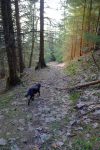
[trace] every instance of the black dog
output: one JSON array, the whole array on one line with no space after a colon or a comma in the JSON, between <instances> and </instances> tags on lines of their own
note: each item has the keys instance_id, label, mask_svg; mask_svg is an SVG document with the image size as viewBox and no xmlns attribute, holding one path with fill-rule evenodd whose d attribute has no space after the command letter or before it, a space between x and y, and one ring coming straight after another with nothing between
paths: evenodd
<instances>
[{"instance_id":1,"label":"black dog","mask_svg":"<svg viewBox=\"0 0 100 150\"><path fill-rule=\"evenodd\" d=\"M28 105L29 105L31 100L34 100L34 95L37 93L39 93L39 97L40 95L40 90L41 84L37 83L39 84L36 84L30 88L29 89L26 95L24 96L26 97L30 96L30 98L28 100Z\"/></svg>"}]
</instances>

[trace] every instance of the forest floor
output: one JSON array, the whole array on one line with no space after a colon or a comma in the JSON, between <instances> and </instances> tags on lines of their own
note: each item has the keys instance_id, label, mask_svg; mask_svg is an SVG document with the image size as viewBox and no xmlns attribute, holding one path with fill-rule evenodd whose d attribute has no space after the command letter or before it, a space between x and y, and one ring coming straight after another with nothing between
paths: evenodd
<instances>
[{"instance_id":1,"label":"forest floor","mask_svg":"<svg viewBox=\"0 0 100 150\"><path fill-rule=\"evenodd\" d=\"M64 64L60 64L52 62L53 63L49 63L48 68L36 72L32 69L26 69L25 74L23 78L23 85L20 85L1 95L0 102L0 150L100 150L100 87L99 85L87 88L69 92L66 90L61 90L71 85L74 81L76 85L79 81L84 82L83 77L78 76L73 78L65 73L64 68ZM39 81L42 84L40 97L35 96L35 100L31 103L29 107L27 104L27 100L25 96L27 89Z\"/></svg>"}]
</instances>

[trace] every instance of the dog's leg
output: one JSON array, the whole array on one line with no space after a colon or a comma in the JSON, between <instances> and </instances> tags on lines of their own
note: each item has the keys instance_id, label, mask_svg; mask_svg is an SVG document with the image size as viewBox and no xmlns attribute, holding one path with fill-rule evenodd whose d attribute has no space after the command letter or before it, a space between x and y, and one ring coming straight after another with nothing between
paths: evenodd
<instances>
[{"instance_id":1,"label":"dog's leg","mask_svg":"<svg viewBox=\"0 0 100 150\"><path fill-rule=\"evenodd\" d=\"M40 90L38 92L40 97Z\"/></svg>"},{"instance_id":2,"label":"dog's leg","mask_svg":"<svg viewBox=\"0 0 100 150\"><path fill-rule=\"evenodd\" d=\"M30 103L31 98L29 98L28 101L28 105L29 107Z\"/></svg>"},{"instance_id":3,"label":"dog's leg","mask_svg":"<svg viewBox=\"0 0 100 150\"><path fill-rule=\"evenodd\" d=\"M34 94L31 98L32 101L34 101Z\"/></svg>"}]
</instances>

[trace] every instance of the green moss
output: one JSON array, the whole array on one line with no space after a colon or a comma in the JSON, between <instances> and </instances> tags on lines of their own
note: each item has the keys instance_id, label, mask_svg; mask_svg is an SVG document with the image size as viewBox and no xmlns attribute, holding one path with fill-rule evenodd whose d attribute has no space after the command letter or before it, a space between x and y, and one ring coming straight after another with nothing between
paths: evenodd
<instances>
[{"instance_id":1,"label":"green moss","mask_svg":"<svg viewBox=\"0 0 100 150\"><path fill-rule=\"evenodd\" d=\"M100 142L100 138L95 136L91 137L89 140L81 139L83 138L78 138L72 142L74 143L72 144L73 150L91 150L95 149L96 145L98 148L99 144L98 142ZM100 150L100 149L96 148L96 149Z\"/></svg>"},{"instance_id":2,"label":"green moss","mask_svg":"<svg viewBox=\"0 0 100 150\"><path fill-rule=\"evenodd\" d=\"M69 99L70 97L70 100L74 103L72 104L76 104L76 103L80 97L80 93L78 92L73 92L72 94L71 92Z\"/></svg>"},{"instance_id":3,"label":"green moss","mask_svg":"<svg viewBox=\"0 0 100 150\"><path fill-rule=\"evenodd\" d=\"M93 95L98 97L99 99L100 97L100 93L98 92L96 93L93 94Z\"/></svg>"},{"instance_id":4,"label":"green moss","mask_svg":"<svg viewBox=\"0 0 100 150\"><path fill-rule=\"evenodd\" d=\"M86 124L84 125L83 126L84 132L86 133L90 133L93 129L91 124Z\"/></svg>"},{"instance_id":5,"label":"green moss","mask_svg":"<svg viewBox=\"0 0 100 150\"><path fill-rule=\"evenodd\" d=\"M61 125L61 122L59 121L54 121L51 125L51 129L55 131L60 129Z\"/></svg>"},{"instance_id":6,"label":"green moss","mask_svg":"<svg viewBox=\"0 0 100 150\"><path fill-rule=\"evenodd\" d=\"M11 92L9 93L3 94L0 99L0 108L3 108L8 107L13 98L13 93Z\"/></svg>"},{"instance_id":7,"label":"green moss","mask_svg":"<svg viewBox=\"0 0 100 150\"><path fill-rule=\"evenodd\" d=\"M20 110L16 110L10 109L6 115L6 117L10 119L11 118L16 118L20 116L20 115L24 117L24 113Z\"/></svg>"},{"instance_id":8,"label":"green moss","mask_svg":"<svg viewBox=\"0 0 100 150\"><path fill-rule=\"evenodd\" d=\"M11 150L11 149L9 145L5 145L7 146L0 146L0 150Z\"/></svg>"},{"instance_id":9,"label":"green moss","mask_svg":"<svg viewBox=\"0 0 100 150\"><path fill-rule=\"evenodd\" d=\"M73 149L76 150L93 150L93 146L92 142L88 141L89 140L85 141L85 140L78 139L74 141L73 145Z\"/></svg>"},{"instance_id":10,"label":"green moss","mask_svg":"<svg viewBox=\"0 0 100 150\"><path fill-rule=\"evenodd\" d=\"M69 119L67 115L63 118L63 124L66 125L69 121Z\"/></svg>"}]
</instances>

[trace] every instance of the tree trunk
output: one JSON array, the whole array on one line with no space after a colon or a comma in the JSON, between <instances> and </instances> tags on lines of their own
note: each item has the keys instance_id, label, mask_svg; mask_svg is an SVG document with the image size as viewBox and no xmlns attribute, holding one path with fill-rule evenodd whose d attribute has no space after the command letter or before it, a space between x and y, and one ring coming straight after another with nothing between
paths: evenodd
<instances>
[{"instance_id":1,"label":"tree trunk","mask_svg":"<svg viewBox=\"0 0 100 150\"><path fill-rule=\"evenodd\" d=\"M74 38L72 36L72 41L71 45L72 43L71 48L71 60L73 60L73 55L74 43L73 45Z\"/></svg>"},{"instance_id":2,"label":"tree trunk","mask_svg":"<svg viewBox=\"0 0 100 150\"><path fill-rule=\"evenodd\" d=\"M78 31L78 26L79 28L78 24L78 20L76 20L76 25L77 23L76 28L75 37L75 41L74 54L74 59L76 57L77 45L78 39L77 41L78 33L77 35Z\"/></svg>"},{"instance_id":3,"label":"tree trunk","mask_svg":"<svg viewBox=\"0 0 100 150\"><path fill-rule=\"evenodd\" d=\"M30 68L32 64L33 52L35 39L35 35L33 34L35 34L34 30L35 26L34 28L35 24L34 23L35 16L34 18L35 12L35 4L34 2L34 7L32 19L33 24L31 25L33 26L32 33L32 44L30 57L29 62L29 68Z\"/></svg>"},{"instance_id":4,"label":"tree trunk","mask_svg":"<svg viewBox=\"0 0 100 150\"><path fill-rule=\"evenodd\" d=\"M97 21L96 32L97 36L100 36L100 9L99 7L99 12ZM95 45L95 50L99 50L100 48L100 42L97 42Z\"/></svg>"},{"instance_id":5,"label":"tree trunk","mask_svg":"<svg viewBox=\"0 0 100 150\"><path fill-rule=\"evenodd\" d=\"M18 0L15 0L15 14L16 20L17 34L17 38L18 50L19 64L20 73L23 73L23 70L25 66L24 65L23 56L22 51L22 47L21 34L20 20L19 11Z\"/></svg>"},{"instance_id":6,"label":"tree trunk","mask_svg":"<svg viewBox=\"0 0 100 150\"><path fill-rule=\"evenodd\" d=\"M87 31L89 34L91 27L91 21L92 9L92 0L90 0L90 6L89 10L88 23L88 27Z\"/></svg>"},{"instance_id":7,"label":"tree trunk","mask_svg":"<svg viewBox=\"0 0 100 150\"><path fill-rule=\"evenodd\" d=\"M97 42L95 46L95 50L100 50L100 42ZM100 26L97 33L98 36L100 36Z\"/></svg>"},{"instance_id":8,"label":"tree trunk","mask_svg":"<svg viewBox=\"0 0 100 150\"><path fill-rule=\"evenodd\" d=\"M81 33L80 46L80 56L82 56L82 50L83 38L84 26L85 15L86 9L86 0L84 0L84 4L83 13L82 26Z\"/></svg>"},{"instance_id":9,"label":"tree trunk","mask_svg":"<svg viewBox=\"0 0 100 150\"><path fill-rule=\"evenodd\" d=\"M32 44L30 57L29 62L29 69L31 67L32 63L33 54L34 44L34 33L32 33Z\"/></svg>"},{"instance_id":10,"label":"tree trunk","mask_svg":"<svg viewBox=\"0 0 100 150\"><path fill-rule=\"evenodd\" d=\"M44 0L40 0L40 48L39 61L35 69L45 68L46 66L44 58Z\"/></svg>"},{"instance_id":11,"label":"tree trunk","mask_svg":"<svg viewBox=\"0 0 100 150\"><path fill-rule=\"evenodd\" d=\"M98 33L98 29L100 24L100 7L99 9L97 21L96 30L96 35Z\"/></svg>"},{"instance_id":12,"label":"tree trunk","mask_svg":"<svg viewBox=\"0 0 100 150\"><path fill-rule=\"evenodd\" d=\"M1 10L2 14L3 26L4 33L5 43L7 55L8 61L9 72L9 76L7 82L7 86L9 87L17 85L20 81L20 80L17 75L17 68L16 55L15 42L14 31L13 27L12 14L11 4L11 0L1 0Z\"/></svg>"},{"instance_id":13,"label":"tree trunk","mask_svg":"<svg viewBox=\"0 0 100 150\"><path fill-rule=\"evenodd\" d=\"M5 66L4 61L5 63L4 58L4 53L0 53L0 78L4 78L6 73L5 68Z\"/></svg>"}]
</instances>

